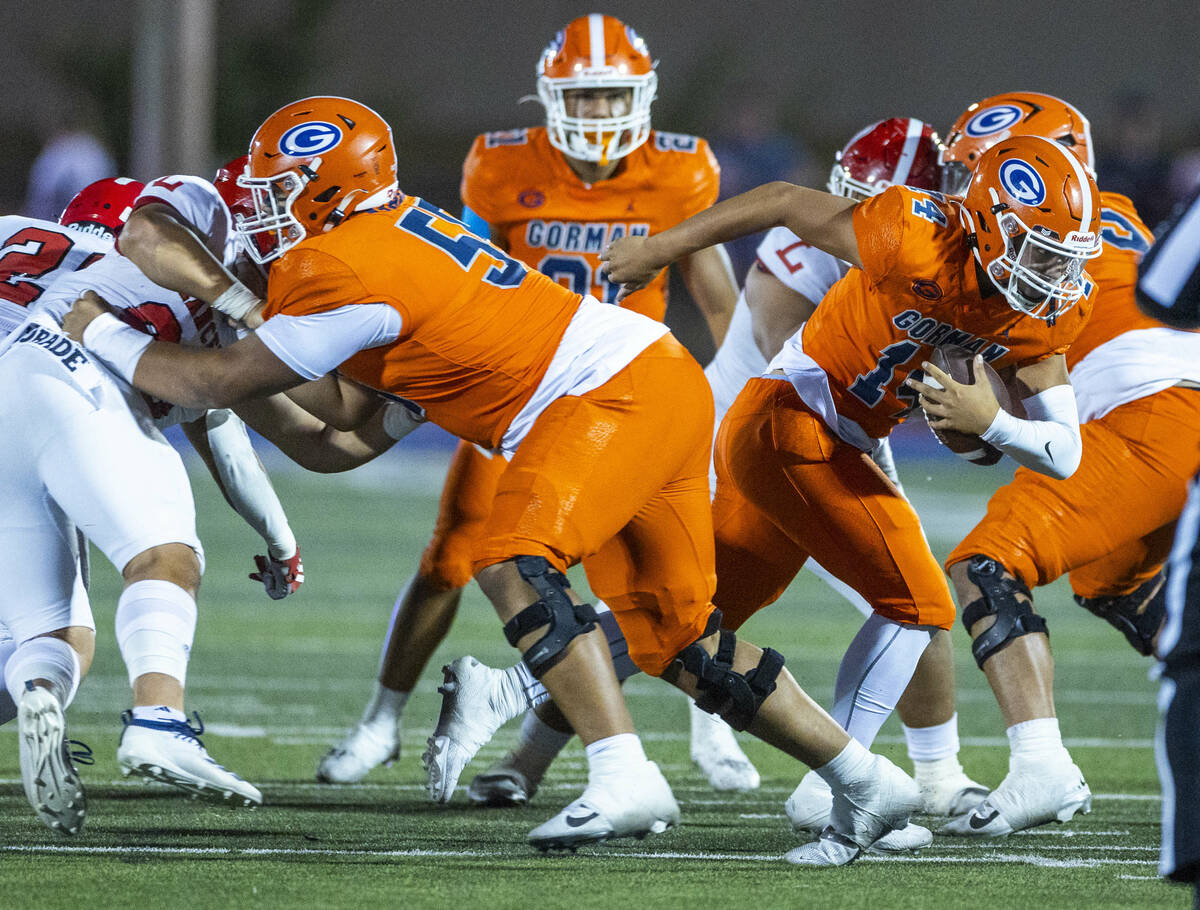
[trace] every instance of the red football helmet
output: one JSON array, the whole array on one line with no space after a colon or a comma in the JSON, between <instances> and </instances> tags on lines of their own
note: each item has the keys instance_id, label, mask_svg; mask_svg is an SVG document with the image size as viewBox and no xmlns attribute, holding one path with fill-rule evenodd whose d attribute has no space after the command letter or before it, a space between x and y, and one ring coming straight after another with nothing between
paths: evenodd
<instances>
[{"instance_id":1,"label":"red football helmet","mask_svg":"<svg viewBox=\"0 0 1200 910\"><path fill-rule=\"evenodd\" d=\"M555 148L568 156L585 161L604 163L627 156L647 140L650 130L650 108L656 92L657 76L644 40L631 28L613 17L597 13L575 19L559 32L543 52L538 65L538 97L546 110L548 139ZM628 100L614 101L608 116L576 116L569 112L567 93L580 90L628 90Z\"/></svg>"},{"instance_id":2,"label":"red football helmet","mask_svg":"<svg viewBox=\"0 0 1200 910\"><path fill-rule=\"evenodd\" d=\"M971 105L955 122L946 141L941 160L943 166L942 191L952 195L964 196L971 181L971 173L981 155L999 141L1018 136L1033 135L1052 140L1074 151L1094 176L1094 163L1089 120L1071 104L1050 95L1031 92L1019 92L991 96Z\"/></svg>"},{"instance_id":3,"label":"red football helmet","mask_svg":"<svg viewBox=\"0 0 1200 910\"><path fill-rule=\"evenodd\" d=\"M1099 255L1101 206L1097 184L1078 157L1058 143L1043 137L1019 136L997 143L979 158L959 213L977 260L1016 311L1049 321L1074 305L1083 295L1088 279L1083 269L1086 260Z\"/></svg>"},{"instance_id":4,"label":"red football helmet","mask_svg":"<svg viewBox=\"0 0 1200 910\"><path fill-rule=\"evenodd\" d=\"M366 106L344 97L316 97L306 98L281 108L265 120L252 139L245 173L236 179L239 185L250 190L255 212L237 227L242 236L258 239L246 246L259 265L278 257L310 235L327 232L355 211L375 207L394 200L398 192L396 177L397 163L391 129L379 114Z\"/></svg>"},{"instance_id":5,"label":"red football helmet","mask_svg":"<svg viewBox=\"0 0 1200 910\"><path fill-rule=\"evenodd\" d=\"M239 184L240 178L244 176L249 162L249 155L240 155L219 168L214 176L213 183L229 209L232 217L233 236L238 244L238 248L248 253L251 244L258 250L259 255L268 259L274 258L270 254L274 244L274 236L262 233L248 236L241 232L242 225L256 216L251 190Z\"/></svg>"},{"instance_id":6,"label":"red football helmet","mask_svg":"<svg viewBox=\"0 0 1200 910\"><path fill-rule=\"evenodd\" d=\"M144 188L144 183L129 178L120 177L97 180L81 190L65 207L58 220L59 224L103 236L116 236L132 212L132 205Z\"/></svg>"},{"instance_id":7,"label":"red football helmet","mask_svg":"<svg viewBox=\"0 0 1200 910\"><path fill-rule=\"evenodd\" d=\"M835 157L835 163L827 186L831 193L859 201L870 197L895 184L922 189L936 189L938 185L938 159L941 148L940 140L930 125L914 118L901 117L884 120L870 125L855 135Z\"/></svg>"}]
</instances>

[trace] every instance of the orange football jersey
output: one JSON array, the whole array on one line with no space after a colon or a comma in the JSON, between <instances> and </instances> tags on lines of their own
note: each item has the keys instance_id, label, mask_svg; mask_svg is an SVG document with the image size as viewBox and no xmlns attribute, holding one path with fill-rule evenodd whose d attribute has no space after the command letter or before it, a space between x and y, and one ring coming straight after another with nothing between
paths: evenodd
<instances>
[{"instance_id":1,"label":"orange football jersey","mask_svg":"<svg viewBox=\"0 0 1200 910\"><path fill-rule=\"evenodd\" d=\"M1092 296L1094 306L1092 314L1084 328L1067 353L1067 365L1072 368L1097 347L1127 331L1161 327L1161 323L1142 313L1135 301L1138 264L1154 242L1153 235L1140 219L1131 201L1121 194L1102 192L1101 230L1103 246L1100 256L1087 263L1086 270L1097 287Z\"/></svg>"},{"instance_id":2,"label":"orange football jersey","mask_svg":"<svg viewBox=\"0 0 1200 910\"><path fill-rule=\"evenodd\" d=\"M588 294L605 303L613 303L620 288L602 277L599 254L610 241L626 235L646 235L659 232L712 205L717 200L720 168L705 139L653 130L645 143L626 157L613 177L589 186L582 182L559 152L550 145L544 127L486 133L476 138L464 163L461 193L464 204L491 225L494 239L513 256L581 295ZM662 322L666 307L666 274L665 270L646 288L624 299L620 305Z\"/></svg>"},{"instance_id":3,"label":"orange football jersey","mask_svg":"<svg viewBox=\"0 0 1200 910\"><path fill-rule=\"evenodd\" d=\"M400 337L391 344L360 351L338 367L341 373L369 387L416 401L426 409L429 419L459 437L489 448L498 448L505 429L537 389L582 298L474 236L457 219L411 195L391 206L354 215L329 233L308 237L272 265L264 317L321 313L357 303L384 303L398 310L403 322Z\"/></svg>"},{"instance_id":4,"label":"orange football jersey","mask_svg":"<svg viewBox=\"0 0 1200 910\"><path fill-rule=\"evenodd\" d=\"M880 439L917 407L915 393L902 383L939 345L956 344L982 354L995 368L1029 364L1066 351L1078 335L1092 307L1085 298L1052 323L1017 313L994 287L982 298L976 264L960 221L956 203L937 193L895 186L855 207L853 221L863 267L853 269L832 287L802 331L802 351L825 371L838 413L858 423L867 434Z\"/></svg>"}]
</instances>

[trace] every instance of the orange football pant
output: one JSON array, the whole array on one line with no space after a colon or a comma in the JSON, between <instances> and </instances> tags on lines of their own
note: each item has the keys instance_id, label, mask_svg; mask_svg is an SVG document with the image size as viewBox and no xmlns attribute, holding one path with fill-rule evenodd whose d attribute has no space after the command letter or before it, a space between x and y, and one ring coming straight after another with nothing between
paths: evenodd
<instances>
[{"instance_id":1,"label":"orange football pant","mask_svg":"<svg viewBox=\"0 0 1200 910\"><path fill-rule=\"evenodd\" d=\"M929 549L915 511L867 454L837 437L800 399L788 381L757 377L748 381L722 422L716 441L717 489L713 504L718 584L714 604L723 612L723 625L736 630L753 614L779 597L810 555L863 596L876 612L896 622L950 628L956 612L944 574Z\"/></svg>"},{"instance_id":2,"label":"orange football pant","mask_svg":"<svg viewBox=\"0 0 1200 910\"><path fill-rule=\"evenodd\" d=\"M701 368L669 334L649 347L604 385L584 395L559 398L541 414L501 476L484 538L475 554L475 570L521 555L543 556L560 571L581 561L593 590L613 611L627 640L631 658L645 672L659 676L681 650L703 636L713 610L711 599L715 583L712 524L707 477L714 411L711 393Z\"/></svg>"},{"instance_id":3,"label":"orange football pant","mask_svg":"<svg viewBox=\"0 0 1200 910\"><path fill-rule=\"evenodd\" d=\"M1131 592L1157 573L1170 551L1175 523L1185 503L1187 483L1200 467L1200 389L1171 388L1123 405L1081 426L1083 453L1079 469L1070 477L1060 481L1021 467L1011 482L992 495L985 517L948 556L947 567L978 554L994 558L1029 588L1045 585L1069 571L1072 590L1085 597L1114 596Z\"/></svg>"},{"instance_id":4,"label":"orange football pant","mask_svg":"<svg viewBox=\"0 0 1200 910\"><path fill-rule=\"evenodd\" d=\"M489 456L470 443L460 440L453 456L440 499L438 516L432 538L420 559L420 573L434 589L446 591L462 588L473 578L473 553L478 541L482 537L492 506L500 476L507 467L507 461L499 455Z\"/></svg>"}]
</instances>

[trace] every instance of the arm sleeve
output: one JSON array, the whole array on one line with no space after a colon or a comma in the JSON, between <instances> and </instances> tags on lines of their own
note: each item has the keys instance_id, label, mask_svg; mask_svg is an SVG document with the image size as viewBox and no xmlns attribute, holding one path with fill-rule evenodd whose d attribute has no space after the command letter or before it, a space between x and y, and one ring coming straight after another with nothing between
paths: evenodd
<instances>
[{"instance_id":1,"label":"arm sleeve","mask_svg":"<svg viewBox=\"0 0 1200 910\"><path fill-rule=\"evenodd\" d=\"M1082 456L1082 445L1077 405L1071 384L1056 385L1022 400L1028 419L1019 419L1000 408L990 427L982 433L981 437L1027 468L1058 479L1064 479L1072 475L1078 467Z\"/></svg>"},{"instance_id":2,"label":"arm sleeve","mask_svg":"<svg viewBox=\"0 0 1200 910\"><path fill-rule=\"evenodd\" d=\"M402 318L394 308L384 303L351 304L334 310L303 315L275 315L255 332L272 353L297 374L312 381L335 369L357 352L391 343L399 337L402 327Z\"/></svg>"},{"instance_id":3,"label":"arm sleeve","mask_svg":"<svg viewBox=\"0 0 1200 910\"><path fill-rule=\"evenodd\" d=\"M234 509L267 542L269 555L276 559L288 559L295 555L297 543L284 511L267 474L252 445L243 423L232 411L222 409L209 411L206 416L206 433L223 489Z\"/></svg>"}]
</instances>

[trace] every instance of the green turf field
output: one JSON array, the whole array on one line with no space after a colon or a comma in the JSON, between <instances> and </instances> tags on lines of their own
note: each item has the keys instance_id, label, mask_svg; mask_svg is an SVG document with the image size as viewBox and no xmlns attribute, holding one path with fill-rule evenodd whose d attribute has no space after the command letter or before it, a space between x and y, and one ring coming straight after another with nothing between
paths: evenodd
<instances>
[{"instance_id":1,"label":"green turf field","mask_svg":"<svg viewBox=\"0 0 1200 910\"><path fill-rule=\"evenodd\" d=\"M659 837L580 850L575 856L540 856L525 844L525 834L581 791L585 775L582 750L570 745L528 809L471 811L461 795L448 810L426 802L419 754L436 720L441 662L467 652L497 665L514 659L484 598L471 588L456 627L408 707L402 759L356 786L323 787L312 780L316 761L363 709L394 595L412 569L431 525L439 483L435 466L391 460L340 479L279 472L276 481L303 546L307 580L298 596L275 604L245 578L258 543L203 476L196 480L200 530L209 556L189 682L189 707L200 710L209 728L205 743L216 758L261 787L268 805L254 812L209 808L161 787L121 780L114 756L129 689L111 632L118 580L108 563L95 562L92 594L100 637L95 664L70 712L71 734L94 747L97 764L82 770L90 801L85 830L65 839L40 826L21 794L14 723L0 737L0 908L384 906L416 907L720 907L1190 907L1190 895L1156 879L1159 799L1152 749L1155 683L1119 634L1074 606L1062 585L1038 594L1038 605L1049 618L1058 667L1057 693L1064 734L1095 795L1092 813L1071 823L983 843L940 838L918 857L866 858L846 869L805 871L783 864L782 853L799 842L786 825L782 805L804 768L752 740L745 748L764 775L760 790L733 797L712 792L688 762L685 698L659 681L637 676L625 688L647 749L671 781L684 813L684 826ZM806 573L783 600L750 623L747 637L782 650L800 683L827 706L838 659L859 624L857 613ZM937 553L944 554L981 513L988 485L1004 480L1004 469L980 469L948 462L904 462L900 470ZM965 633L957 629L962 760L971 775L994 786L1004 774L1008 755L1002 722L984 678L970 659ZM908 768L895 718L884 729L877 749ZM463 783L513 743L514 723L467 770Z\"/></svg>"}]
</instances>

